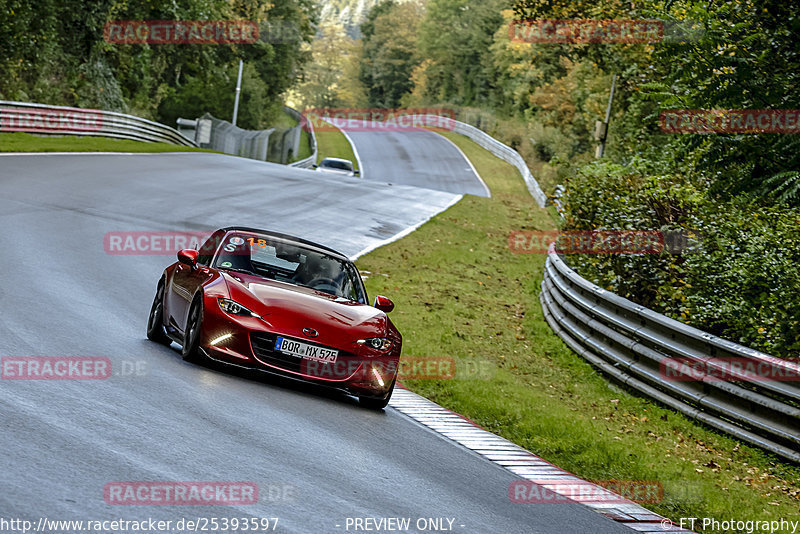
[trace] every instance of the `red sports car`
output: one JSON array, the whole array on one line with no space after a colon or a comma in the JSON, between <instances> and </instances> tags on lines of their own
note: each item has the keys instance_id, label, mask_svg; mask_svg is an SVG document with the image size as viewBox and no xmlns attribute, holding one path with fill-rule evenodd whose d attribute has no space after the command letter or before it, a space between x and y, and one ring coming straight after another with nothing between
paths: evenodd
<instances>
[{"instance_id":1,"label":"red sports car","mask_svg":"<svg viewBox=\"0 0 800 534\"><path fill-rule=\"evenodd\" d=\"M178 252L178 261L166 268L159 282L148 321L147 338L167 345L174 341L181 345L183 358L190 361L206 357L229 364L260 370L335 388L357 397L363 406L379 410L388 404L397 376L402 337L387 315L395 306L387 297L376 296L373 307L368 305L367 295L358 271L347 257L329 248L296 237L244 227L229 227L215 231L198 250L186 249Z\"/></svg>"}]
</instances>

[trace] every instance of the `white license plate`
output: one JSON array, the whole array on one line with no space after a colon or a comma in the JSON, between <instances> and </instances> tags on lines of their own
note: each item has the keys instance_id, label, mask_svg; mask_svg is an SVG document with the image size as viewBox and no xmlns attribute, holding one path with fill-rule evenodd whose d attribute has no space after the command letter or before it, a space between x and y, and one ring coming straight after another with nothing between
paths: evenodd
<instances>
[{"instance_id":1,"label":"white license plate","mask_svg":"<svg viewBox=\"0 0 800 534\"><path fill-rule=\"evenodd\" d=\"M335 363L338 356L338 351L304 343L297 341L281 337L277 337L276 341L275 350L287 354L306 359L331 363Z\"/></svg>"}]
</instances>

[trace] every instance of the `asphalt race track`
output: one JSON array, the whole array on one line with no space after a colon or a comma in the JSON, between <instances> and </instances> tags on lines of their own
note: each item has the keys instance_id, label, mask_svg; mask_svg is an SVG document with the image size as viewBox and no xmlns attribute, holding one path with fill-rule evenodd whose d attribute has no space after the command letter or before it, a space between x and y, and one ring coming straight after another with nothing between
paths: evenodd
<instances>
[{"instance_id":1,"label":"asphalt race track","mask_svg":"<svg viewBox=\"0 0 800 534\"><path fill-rule=\"evenodd\" d=\"M97 356L111 359L113 373L107 380L0 380L0 517L33 520L125 520L223 518L280 518L275 532L321 534L346 532L347 517L451 518L454 533L612 533L630 530L578 504L521 505L510 502L507 489L516 476L391 409L378 413L359 408L356 401L269 379L255 380L233 372L184 363L177 351L145 340L146 320L158 277L175 255L151 254L107 254L103 242L107 231L208 231L231 223L260 226L312 238L355 255L430 217L460 198L454 194L397 185L395 168L382 168L393 185L381 184L377 159L366 164L374 180L331 178L318 173L213 154L167 154L159 155L66 155L0 156L1 277L0 356ZM258 485L260 497L255 505L124 506L106 504L103 487L114 481L249 481ZM420 173L441 157L440 146L410 140L404 144ZM475 192L474 177L460 192Z\"/></svg>"},{"instance_id":2,"label":"asphalt race track","mask_svg":"<svg viewBox=\"0 0 800 534\"><path fill-rule=\"evenodd\" d=\"M424 129L403 130L366 131L348 130L345 126L344 131L355 146L361 166L361 174L365 180L407 185L435 190L489 197L489 190L457 147L445 137Z\"/></svg>"}]
</instances>

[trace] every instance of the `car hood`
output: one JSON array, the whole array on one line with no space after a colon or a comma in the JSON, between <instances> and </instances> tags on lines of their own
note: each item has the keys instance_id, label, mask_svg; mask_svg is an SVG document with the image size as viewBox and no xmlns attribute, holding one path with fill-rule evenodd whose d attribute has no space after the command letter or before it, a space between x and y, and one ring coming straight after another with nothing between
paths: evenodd
<instances>
[{"instance_id":1,"label":"car hood","mask_svg":"<svg viewBox=\"0 0 800 534\"><path fill-rule=\"evenodd\" d=\"M281 282L261 279L235 273L223 273L230 292L231 298L262 316L263 321L269 325L275 332L306 338L302 331L306 328L312 328L319 333L318 338L312 341L323 343L330 342L337 345L346 340L352 341L367 337L382 336L386 334L388 318L385 313L371 306L340 298L308 288Z\"/></svg>"}]
</instances>

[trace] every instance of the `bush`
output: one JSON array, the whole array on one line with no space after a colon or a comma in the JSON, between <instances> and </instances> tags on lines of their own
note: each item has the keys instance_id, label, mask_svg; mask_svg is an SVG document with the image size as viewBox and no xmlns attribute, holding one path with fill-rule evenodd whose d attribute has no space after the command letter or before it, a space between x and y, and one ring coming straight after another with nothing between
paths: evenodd
<instances>
[{"instance_id":1,"label":"bush","mask_svg":"<svg viewBox=\"0 0 800 534\"><path fill-rule=\"evenodd\" d=\"M204 78L190 77L188 83L179 88L170 89L168 95L161 103L158 110L158 117L161 122L174 126L178 117L193 119L198 118L207 112L218 118L231 121L234 106L235 90L238 72L238 65L232 65L222 69L217 69ZM258 77L255 67L246 63L243 70L242 83L237 121L237 126L246 129L256 130L271 127L278 120L281 108L279 103L269 100L264 82Z\"/></svg>"},{"instance_id":2,"label":"bush","mask_svg":"<svg viewBox=\"0 0 800 534\"><path fill-rule=\"evenodd\" d=\"M699 253L687 256L686 267L693 275L693 288L686 301L686 312L692 324L700 325L704 329L737 342L779 356L800 357L800 227L800 209L793 209L758 206L739 200L716 206L706 204L696 224L703 237Z\"/></svg>"},{"instance_id":3,"label":"bush","mask_svg":"<svg viewBox=\"0 0 800 534\"><path fill-rule=\"evenodd\" d=\"M667 233L681 232L697 237L689 241L687 250L680 254L669 253L632 255L614 254L572 255L566 259L578 272L595 284L680 321L736 342L782 357L800 357L800 232L800 209L764 206L743 198L721 201L707 194L707 185L672 169L664 173L664 163L637 159L629 164L593 163L582 168L567 183L565 228L577 230L657 230Z\"/></svg>"}]
</instances>

